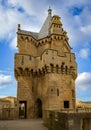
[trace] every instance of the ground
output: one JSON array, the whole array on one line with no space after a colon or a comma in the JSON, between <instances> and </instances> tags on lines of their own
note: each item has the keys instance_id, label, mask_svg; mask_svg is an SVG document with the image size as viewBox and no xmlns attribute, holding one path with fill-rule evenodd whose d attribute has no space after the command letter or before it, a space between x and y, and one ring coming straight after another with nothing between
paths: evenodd
<instances>
[{"instance_id":1,"label":"ground","mask_svg":"<svg viewBox=\"0 0 91 130\"><path fill-rule=\"evenodd\" d=\"M32 120L1 120L0 123L0 130L47 130L49 129L45 127L42 120L38 119L32 119L34 120L30 119Z\"/></svg>"}]
</instances>

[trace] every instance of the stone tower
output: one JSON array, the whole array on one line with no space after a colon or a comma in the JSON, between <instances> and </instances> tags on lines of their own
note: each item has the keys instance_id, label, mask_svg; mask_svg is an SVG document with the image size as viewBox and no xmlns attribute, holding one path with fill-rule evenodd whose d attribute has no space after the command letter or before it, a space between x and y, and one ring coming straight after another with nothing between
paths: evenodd
<instances>
[{"instance_id":1,"label":"stone tower","mask_svg":"<svg viewBox=\"0 0 91 130\"><path fill-rule=\"evenodd\" d=\"M29 31L21 30L20 25L18 25L17 38L17 44L18 50L19 52L15 54L15 69L14 69L17 82L17 95L19 107L19 115L20 117L29 118L41 117L44 115L44 111L47 110L67 110L72 109L70 110L75 111L75 80L77 76L77 65L75 59L75 54L71 52L71 48L68 42L69 38L68 40L67 32L63 30L62 23L59 16L57 15L52 16L52 11L50 8L48 11L48 15L39 33Z\"/></svg>"}]
</instances>

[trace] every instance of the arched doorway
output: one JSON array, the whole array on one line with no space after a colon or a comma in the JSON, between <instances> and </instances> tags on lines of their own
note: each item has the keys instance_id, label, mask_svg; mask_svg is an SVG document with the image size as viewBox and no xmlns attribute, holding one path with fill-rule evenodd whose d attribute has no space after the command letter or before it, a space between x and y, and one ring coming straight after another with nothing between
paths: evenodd
<instances>
[{"instance_id":1,"label":"arched doorway","mask_svg":"<svg viewBox=\"0 0 91 130\"><path fill-rule=\"evenodd\" d=\"M36 103L37 109L37 113L36 113L38 118L42 118L42 101L39 99L37 99Z\"/></svg>"}]
</instances>

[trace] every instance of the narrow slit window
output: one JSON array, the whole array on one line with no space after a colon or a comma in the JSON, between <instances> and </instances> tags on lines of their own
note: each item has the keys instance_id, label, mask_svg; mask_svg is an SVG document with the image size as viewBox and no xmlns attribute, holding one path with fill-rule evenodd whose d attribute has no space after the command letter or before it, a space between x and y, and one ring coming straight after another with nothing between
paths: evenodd
<instances>
[{"instance_id":1,"label":"narrow slit window","mask_svg":"<svg viewBox=\"0 0 91 130\"><path fill-rule=\"evenodd\" d=\"M59 96L59 89L57 89L57 96Z\"/></svg>"}]
</instances>

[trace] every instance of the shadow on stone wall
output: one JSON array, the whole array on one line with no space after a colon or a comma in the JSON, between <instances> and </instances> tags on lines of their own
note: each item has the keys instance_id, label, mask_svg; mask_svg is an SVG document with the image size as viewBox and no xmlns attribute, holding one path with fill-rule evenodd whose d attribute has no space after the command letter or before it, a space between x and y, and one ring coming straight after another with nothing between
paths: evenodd
<instances>
[{"instance_id":1,"label":"shadow on stone wall","mask_svg":"<svg viewBox=\"0 0 91 130\"><path fill-rule=\"evenodd\" d=\"M67 113L59 112L49 111L45 111L44 120L45 125L51 130L91 130L91 113Z\"/></svg>"}]
</instances>

